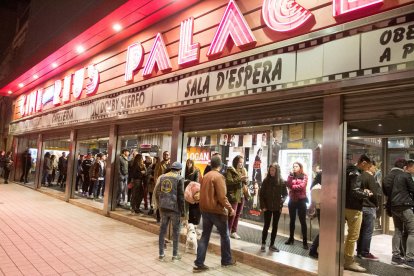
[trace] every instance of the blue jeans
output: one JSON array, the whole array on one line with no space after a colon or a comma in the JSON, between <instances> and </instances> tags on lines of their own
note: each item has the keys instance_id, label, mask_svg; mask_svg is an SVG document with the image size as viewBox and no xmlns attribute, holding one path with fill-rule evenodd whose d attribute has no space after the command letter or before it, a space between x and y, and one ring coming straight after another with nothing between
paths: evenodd
<instances>
[{"instance_id":1,"label":"blue jeans","mask_svg":"<svg viewBox=\"0 0 414 276\"><path fill-rule=\"evenodd\" d=\"M118 186L117 204L124 203L125 203L125 194L127 186L128 176L129 175L119 175Z\"/></svg>"},{"instance_id":2,"label":"blue jeans","mask_svg":"<svg viewBox=\"0 0 414 276\"><path fill-rule=\"evenodd\" d=\"M359 238L357 242L357 254L360 255L365 256L370 253L370 246L373 233L374 229L374 225L376 217L376 208L370 207L363 207L362 212L362 221L361 225Z\"/></svg>"},{"instance_id":3,"label":"blue jeans","mask_svg":"<svg viewBox=\"0 0 414 276\"><path fill-rule=\"evenodd\" d=\"M221 264L226 265L231 264L232 260L230 245L230 242L228 226L228 218L227 216L211 213L202 212L202 222L203 230L201 238L199 241L197 251L197 257L194 263L197 266L203 266L206 256L207 249L213 226L215 226L219 232L221 239Z\"/></svg>"},{"instance_id":4,"label":"blue jeans","mask_svg":"<svg viewBox=\"0 0 414 276\"><path fill-rule=\"evenodd\" d=\"M164 247L165 237L170 220L171 220L173 229L173 256L177 256L178 252L178 246L180 230L180 214L172 211L170 212L162 211L161 214L161 223L159 237L159 254L160 256L164 256Z\"/></svg>"}]
</instances>

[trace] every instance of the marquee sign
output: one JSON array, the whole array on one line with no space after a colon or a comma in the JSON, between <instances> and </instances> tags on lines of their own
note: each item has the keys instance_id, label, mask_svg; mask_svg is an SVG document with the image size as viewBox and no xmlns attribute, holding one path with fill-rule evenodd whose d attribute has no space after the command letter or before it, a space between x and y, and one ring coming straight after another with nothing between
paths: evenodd
<instances>
[{"instance_id":1,"label":"marquee sign","mask_svg":"<svg viewBox=\"0 0 414 276\"><path fill-rule=\"evenodd\" d=\"M43 106L50 101L56 106L68 103L72 99L79 100L84 92L86 96L91 96L96 93L99 83L99 73L94 64L65 76L64 80L56 80L52 86L36 90L21 96L17 101L21 118L41 111ZM254 47L257 40L239 8L234 0L230 0L222 17L206 54L207 57L219 56L223 53L225 46L229 42L242 49ZM136 74L142 69L142 77L150 77L156 69L165 72L172 70L171 60L161 33L157 33L151 49L144 63L145 53L141 43L137 42L127 47L126 63L124 77L125 82L131 82ZM271 30L277 32L288 32L303 27L314 16L312 12L306 9L293 0L263 0L261 15L266 26ZM186 66L200 62L200 44L193 41L194 18L190 17L182 21L180 31L178 55L178 66ZM384 0L333 0L333 17L351 15L362 18L360 11L383 4ZM87 76L85 84L85 73Z\"/></svg>"}]
</instances>

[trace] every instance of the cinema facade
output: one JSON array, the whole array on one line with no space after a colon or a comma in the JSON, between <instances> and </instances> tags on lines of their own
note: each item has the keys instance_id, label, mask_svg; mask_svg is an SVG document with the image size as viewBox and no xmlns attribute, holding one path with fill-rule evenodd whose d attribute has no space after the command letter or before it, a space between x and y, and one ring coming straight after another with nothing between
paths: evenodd
<instances>
[{"instance_id":1,"label":"cinema facade","mask_svg":"<svg viewBox=\"0 0 414 276\"><path fill-rule=\"evenodd\" d=\"M56 192L65 201L87 200L79 192L77 172L79 154L104 152L108 154L102 200L89 201L90 205L106 215L116 210L117 178L116 165L121 149L126 148L155 157L168 149L173 160L185 161L190 157L202 172L213 152L220 152L227 164L231 165L233 157L239 154L245 156L252 199L245 203L242 219L260 225L262 221L257 193L271 163L279 162L284 178L289 173L292 162L298 160L305 164L305 172L311 177L316 166L322 167L324 178L321 211L319 262L319 275L337 275L341 270L341 260L344 199L343 168L351 159L347 145L349 136L356 136L349 126L391 119L409 122L414 114L414 1L400 0L391 1L373 0L349 1L344 0L302 1L199 1L198 2L124 40L114 42L111 47L44 82L16 98L10 132L13 136L13 148L17 166L14 173L15 180L19 180L23 170L23 155L28 149L32 156L28 186L41 190L43 159L46 152L60 156L63 151L69 153L66 185ZM401 134L397 130L386 135ZM360 137L369 137L367 130ZM364 140L371 146L375 142Z\"/></svg>"}]
</instances>

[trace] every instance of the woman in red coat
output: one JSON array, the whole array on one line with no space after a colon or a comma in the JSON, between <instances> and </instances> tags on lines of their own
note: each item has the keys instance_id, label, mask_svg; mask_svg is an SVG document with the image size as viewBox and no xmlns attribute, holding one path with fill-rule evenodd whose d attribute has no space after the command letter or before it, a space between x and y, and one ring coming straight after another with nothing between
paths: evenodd
<instances>
[{"instance_id":1,"label":"woman in red coat","mask_svg":"<svg viewBox=\"0 0 414 276\"><path fill-rule=\"evenodd\" d=\"M307 207L307 199L306 190L308 178L306 174L303 171L303 165L296 161L293 165L293 171L288 177L287 182L287 186L289 189L289 195L290 199L288 205L290 220L290 234L289 239L284 243L289 245L294 243L294 234L295 228L296 214L297 212L300 220L303 239L303 248L308 250L307 235L306 213Z\"/></svg>"}]
</instances>

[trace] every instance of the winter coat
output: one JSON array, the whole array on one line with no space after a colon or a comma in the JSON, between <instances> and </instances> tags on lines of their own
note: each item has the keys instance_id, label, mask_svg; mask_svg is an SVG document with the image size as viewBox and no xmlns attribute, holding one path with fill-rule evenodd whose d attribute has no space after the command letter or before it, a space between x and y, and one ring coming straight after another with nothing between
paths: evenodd
<instances>
[{"instance_id":1,"label":"winter coat","mask_svg":"<svg viewBox=\"0 0 414 276\"><path fill-rule=\"evenodd\" d=\"M187 202L191 204L194 204L199 202L194 199L194 195L199 192L200 192L200 183L198 183L193 181L189 183L185 189L184 193L184 197Z\"/></svg>"},{"instance_id":2,"label":"winter coat","mask_svg":"<svg viewBox=\"0 0 414 276\"><path fill-rule=\"evenodd\" d=\"M165 173L167 169L171 167L170 161L168 161L162 160L162 161L157 163L154 170L154 180L157 181L159 177L160 176Z\"/></svg>"},{"instance_id":3,"label":"winter coat","mask_svg":"<svg viewBox=\"0 0 414 276\"><path fill-rule=\"evenodd\" d=\"M245 168L240 169L236 170L236 169L232 167L228 167L226 174L227 197L230 203L241 203L244 197L242 190L244 184L247 184L241 181L243 176L247 176L247 172Z\"/></svg>"},{"instance_id":4,"label":"winter coat","mask_svg":"<svg viewBox=\"0 0 414 276\"><path fill-rule=\"evenodd\" d=\"M180 215L184 215L184 178L180 175L175 172L171 171L171 172L164 174L159 177L158 185L156 187L155 195L158 207L163 211L179 213Z\"/></svg>"},{"instance_id":5,"label":"winter coat","mask_svg":"<svg viewBox=\"0 0 414 276\"><path fill-rule=\"evenodd\" d=\"M53 170L52 161L50 157L44 157L44 171L48 172L46 173L48 174L52 174Z\"/></svg>"},{"instance_id":6,"label":"winter coat","mask_svg":"<svg viewBox=\"0 0 414 276\"><path fill-rule=\"evenodd\" d=\"M394 184L392 189L391 200L391 204L392 208L399 207L413 207L414 205L413 194L414 196L414 182L410 173L403 173L397 175L394 180Z\"/></svg>"},{"instance_id":7,"label":"winter coat","mask_svg":"<svg viewBox=\"0 0 414 276\"><path fill-rule=\"evenodd\" d=\"M209 173L204 176L200 188L200 200L199 204L201 212L212 213L227 216L233 210L226 196L227 191L225 179L222 174L215 170L211 170Z\"/></svg>"},{"instance_id":8,"label":"winter coat","mask_svg":"<svg viewBox=\"0 0 414 276\"><path fill-rule=\"evenodd\" d=\"M118 173L120 176L124 176L128 175L128 162L127 158L123 155L120 155L118 165Z\"/></svg>"},{"instance_id":9,"label":"winter coat","mask_svg":"<svg viewBox=\"0 0 414 276\"><path fill-rule=\"evenodd\" d=\"M369 197L368 193L364 191L363 187L368 186L364 183L362 183L362 177L361 179L362 172L354 165L349 165L346 170L346 199L345 208L350 209L359 210L357 211L362 211L363 203L363 199Z\"/></svg>"},{"instance_id":10,"label":"winter coat","mask_svg":"<svg viewBox=\"0 0 414 276\"><path fill-rule=\"evenodd\" d=\"M298 174L296 175L292 173L288 176L287 182L287 186L289 189L289 194L290 200L295 201L296 201L307 198L306 191L307 184L308 178L306 174Z\"/></svg>"},{"instance_id":11,"label":"winter coat","mask_svg":"<svg viewBox=\"0 0 414 276\"><path fill-rule=\"evenodd\" d=\"M393 167L390 172L384 179L382 188L383 192L384 195L387 196L387 201L385 207L388 216L392 217L391 208L391 204L392 198L391 196L395 178L397 175L405 173L404 172L404 170L400 168L396 167Z\"/></svg>"},{"instance_id":12,"label":"winter coat","mask_svg":"<svg viewBox=\"0 0 414 276\"><path fill-rule=\"evenodd\" d=\"M277 181L276 177L269 176L264 179L259 193L260 203L260 209L266 209L270 211L280 211L288 193L287 194L286 182L281 179Z\"/></svg>"}]
</instances>

